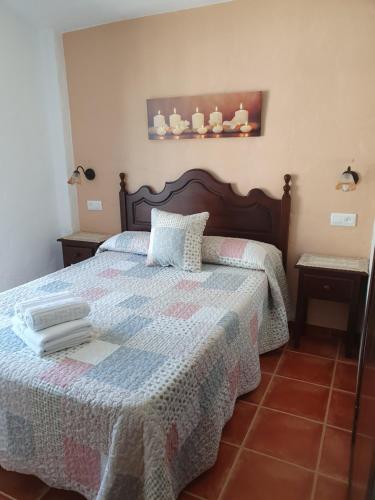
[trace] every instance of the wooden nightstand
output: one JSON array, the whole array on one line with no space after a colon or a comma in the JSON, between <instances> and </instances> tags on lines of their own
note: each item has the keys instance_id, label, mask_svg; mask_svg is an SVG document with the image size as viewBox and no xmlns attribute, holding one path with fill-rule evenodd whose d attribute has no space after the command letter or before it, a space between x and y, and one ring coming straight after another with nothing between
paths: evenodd
<instances>
[{"instance_id":1,"label":"wooden nightstand","mask_svg":"<svg viewBox=\"0 0 375 500\"><path fill-rule=\"evenodd\" d=\"M308 299L314 299L335 301L349 304L349 315L346 338L346 356L351 356L356 342L356 335L358 328L363 301L368 275L368 259L346 258L313 254L303 254L295 266L299 271L298 292L295 325L295 335L294 340L295 346L299 345L300 336L303 334L307 315Z\"/></svg>"},{"instance_id":2,"label":"wooden nightstand","mask_svg":"<svg viewBox=\"0 0 375 500\"><path fill-rule=\"evenodd\" d=\"M58 239L62 244L64 267L67 267L71 265L87 259L95 255L97 248L112 235L97 233L79 232Z\"/></svg>"}]
</instances>

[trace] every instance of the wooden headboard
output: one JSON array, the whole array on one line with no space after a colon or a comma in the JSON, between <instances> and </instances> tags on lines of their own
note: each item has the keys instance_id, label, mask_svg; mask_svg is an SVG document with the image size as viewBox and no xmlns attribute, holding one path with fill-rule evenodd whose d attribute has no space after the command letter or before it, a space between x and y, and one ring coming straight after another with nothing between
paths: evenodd
<instances>
[{"instance_id":1,"label":"wooden headboard","mask_svg":"<svg viewBox=\"0 0 375 500\"><path fill-rule=\"evenodd\" d=\"M251 189L245 197L234 192L231 185L220 181L207 171L200 169L193 169L184 173L181 177L174 181L166 183L164 189L157 194L148 186L143 186L134 193L126 192L125 173L120 173L120 203L122 231L128 230L137 231L151 231L151 209L155 207L160 209L185 215L206 211L210 212L210 217L207 223L205 234L210 235L237 237L256 240L273 244L282 251L284 267L286 267L287 257L290 208L291 199L289 194L291 177L289 174L284 175L283 195L281 199L276 199L269 196L261 189Z\"/></svg>"}]
</instances>

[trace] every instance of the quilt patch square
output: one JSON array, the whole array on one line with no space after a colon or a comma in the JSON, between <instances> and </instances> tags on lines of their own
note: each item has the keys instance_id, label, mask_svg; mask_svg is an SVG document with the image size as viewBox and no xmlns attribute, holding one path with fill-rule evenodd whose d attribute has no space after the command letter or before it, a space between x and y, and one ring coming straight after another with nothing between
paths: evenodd
<instances>
[{"instance_id":1,"label":"quilt patch square","mask_svg":"<svg viewBox=\"0 0 375 500\"><path fill-rule=\"evenodd\" d=\"M176 455L178 450L179 440L178 431L177 426L175 422L173 422L167 434L166 438L165 449L166 455L168 462L172 462Z\"/></svg>"},{"instance_id":2,"label":"quilt patch square","mask_svg":"<svg viewBox=\"0 0 375 500\"><path fill-rule=\"evenodd\" d=\"M227 344L231 344L240 333L240 327L239 318L238 314L232 311L228 311L220 320L218 324L224 328L226 340Z\"/></svg>"},{"instance_id":3,"label":"quilt patch square","mask_svg":"<svg viewBox=\"0 0 375 500\"><path fill-rule=\"evenodd\" d=\"M236 258L241 258L247 245L248 241L234 238L224 238L220 246L219 253L221 257Z\"/></svg>"},{"instance_id":4,"label":"quilt patch square","mask_svg":"<svg viewBox=\"0 0 375 500\"><path fill-rule=\"evenodd\" d=\"M6 419L8 439L8 449L10 453L19 459L29 460L33 458L35 453L34 435L32 423L20 416L7 412L6 415Z\"/></svg>"},{"instance_id":5,"label":"quilt patch square","mask_svg":"<svg viewBox=\"0 0 375 500\"><path fill-rule=\"evenodd\" d=\"M122 273L121 272L121 271L117 269L111 268L107 268L109 269L106 269L97 274L97 276L110 279L115 277Z\"/></svg>"},{"instance_id":6,"label":"quilt patch square","mask_svg":"<svg viewBox=\"0 0 375 500\"><path fill-rule=\"evenodd\" d=\"M83 374L92 367L92 365L71 359L64 359L64 360L47 369L46 371L41 374L40 378L44 381L51 384L59 387L64 388L69 386Z\"/></svg>"},{"instance_id":7,"label":"quilt patch square","mask_svg":"<svg viewBox=\"0 0 375 500\"><path fill-rule=\"evenodd\" d=\"M186 320L188 319L200 309L200 306L193 303L177 302L168 306L162 313L164 315Z\"/></svg>"},{"instance_id":8,"label":"quilt patch square","mask_svg":"<svg viewBox=\"0 0 375 500\"><path fill-rule=\"evenodd\" d=\"M60 280L56 280L56 281L51 282L41 286L36 289L43 292L54 293L59 292L65 290L71 286L71 284Z\"/></svg>"},{"instance_id":9,"label":"quilt patch square","mask_svg":"<svg viewBox=\"0 0 375 500\"><path fill-rule=\"evenodd\" d=\"M246 276L239 274L232 273L226 272L224 273L218 272L212 274L203 284L202 282L202 287L206 288L227 291L236 291L242 284L246 280Z\"/></svg>"},{"instance_id":10,"label":"quilt patch square","mask_svg":"<svg viewBox=\"0 0 375 500\"><path fill-rule=\"evenodd\" d=\"M137 309L147 303L151 300L150 297L142 296L138 295L134 295L116 305L121 306L123 306L127 308L133 309Z\"/></svg>"},{"instance_id":11,"label":"quilt patch square","mask_svg":"<svg viewBox=\"0 0 375 500\"><path fill-rule=\"evenodd\" d=\"M80 362L85 363L92 365L96 365L105 359L109 356L116 350L119 348L119 345L107 342L100 340L92 340L92 341L83 345L66 357Z\"/></svg>"},{"instance_id":12,"label":"quilt patch square","mask_svg":"<svg viewBox=\"0 0 375 500\"><path fill-rule=\"evenodd\" d=\"M152 319L138 315L131 315L111 329L105 337L108 341L122 344L125 341L136 334L151 323Z\"/></svg>"},{"instance_id":13,"label":"quilt patch square","mask_svg":"<svg viewBox=\"0 0 375 500\"><path fill-rule=\"evenodd\" d=\"M109 293L109 290L99 287L95 287L93 288L89 288L81 292L80 295L82 298L92 302L98 300L104 296Z\"/></svg>"},{"instance_id":14,"label":"quilt patch square","mask_svg":"<svg viewBox=\"0 0 375 500\"><path fill-rule=\"evenodd\" d=\"M121 346L118 350L87 372L85 374L86 377L94 378L106 383L129 390L136 390L147 382L152 375L160 366L164 364L166 357L160 354L136 349L131 349Z\"/></svg>"},{"instance_id":15,"label":"quilt patch square","mask_svg":"<svg viewBox=\"0 0 375 500\"><path fill-rule=\"evenodd\" d=\"M250 322L250 335L253 345L256 343L258 334L258 328L259 330L258 323L258 319L257 314L254 314Z\"/></svg>"},{"instance_id":16,"label":"quilt patch square","mask_svg":"<svg viewBox=\"0 0 375 500\"><path fill-rule=\"evenodd\" d=\"M153 277L158 274L161 270L161 268L157 267L150 267L146 266L143 264L139 264L134 266L128 270L123 272L123 275L129 277L136 278L149 279Z\"/></svg>"},{"instance_id":17,"label":"quilt patch square","mask_svg":"<svg viewBox=\"0 0 375 500\"><path fill-rule=\"evenodd\" d=\"M109 499L116 499L114 498L123 499L133 499L140 498L142 494L143 486L142 481L138 477L128 474L118 474L115 478L110 489L108 496Z\"/></svg>"},{"instance_id":18,"label":"quilt patch square","mask_svg":"<svg viewBox=\"0 0 375 500\"><path fill-rule=\"evenodd\" d=\"M72 480L84 486L94 492L98 490L100 484L101 464L100 455L98 451L80 443L75 442L74 440L68 437L64 437L64 463L66 475Z\"/></svg>"},{"instance_id":19,"label":"quilt patch square","mask_svg":"<svg viewBox=\"0 0 375 500\"><path fill-rule=\"evenodd\" d=\"M22 340L18 337L16 335L13 331L11 326L0 329L0 350L7 352L14 352L24 349L25 345Z\"/></svg>"},{"instance_id":20,"label":"quilt patch square","mask_svg":"<svg viewBox=\"0 0 375 500\"><path fill-rule=\"evenodd\" d=\"M180 280L175 287L176 288L182 290L192 290L198 288L200 285L200 283L192 280Z\"/></svg>"}]
</instances>

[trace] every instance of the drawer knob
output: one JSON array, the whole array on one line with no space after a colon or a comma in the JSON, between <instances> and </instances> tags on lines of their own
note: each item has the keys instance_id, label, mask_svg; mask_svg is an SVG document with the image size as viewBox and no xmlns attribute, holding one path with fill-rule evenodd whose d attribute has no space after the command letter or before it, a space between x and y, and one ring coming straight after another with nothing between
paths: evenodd
<instances>
[{"instance_id":1,"label":"drawer knob","mask_svg":"<svg viewBox=\"0 0 375 500\"><path fill-rule=\"evenodd\" d=\"M327 284L325 284L324 286L323 284L323 288L325 291L329 291L331 290L331 286Z\"/></svg>"}]
</instances>

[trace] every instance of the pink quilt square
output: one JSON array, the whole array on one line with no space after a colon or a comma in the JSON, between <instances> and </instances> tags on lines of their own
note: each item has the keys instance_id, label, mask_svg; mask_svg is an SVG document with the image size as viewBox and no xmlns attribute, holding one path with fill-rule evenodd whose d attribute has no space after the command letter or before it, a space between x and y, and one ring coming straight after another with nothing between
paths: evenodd
<instances>
[{"instance_id":1,"label":"pink quilt square","mask_svg":"<svg viewBox=\"0 0 375 500\"><path fill-rule=\"evenodd\" d=\"M225 238L220 247L219 253L221 257L237 258L241 258L248 241L234 238Z\"/></svg>"},{"instance_id":2,"label":"pink quilt square","mask_svg":"<svg viewBox=\"0 0 375 500\"><path fill-rule=\"evenodd\" d=\"M100 478L101 464L99 452L85 445L76 442L68 437L64 437L64 458L65 472L69 479L88 488L93 492L97 492L100 484Z\"/></svg>"},{"instance_id":3,"label":"pink quilt square","mask_svg":"<svg viewBox=\"0 0 375 500\"><path fill-rule=\"evenodd\" d=\"M57 363L52 367L45 371L41 376L41 380L45 381L53 385L63 388L69 386L84 373L94 365L70 359L65 359L62 361Z\"/></svg>"},{"instance_id":4,"label":"pink quilt square","mask_svg":"<svg viewBox=\"0 0 375 500\"><path fill-rule=\"evenodd\" d=\"M108 293L108 290L103 288L97 287L93 287L95 288L89 288L85 290L80 294L82 298L92 302L97 300L101 298Z\"/></svg>"},{"instance_id":5,"label":"pink quilt square","mask_svg":"<svg viewBox=\"0 0 375 500\"><path fill-rule=\"evenodd\" d=\"M253 345L256 343L258 334L258 321L257 314L253 314L255 315L251 318L250 325L250 334Z\"/></svg>"},{"instance_id":6,"label":"pink quilt square","mask_svg":"<svg viewBox=\"0 0 375 500\"><path fill-rule=\"evenodd\" d=\"M199 283L195 281L189 280L182 280L178 282L175 288L183 290L192 290L198 287L199 287Z\"/></svg>"},{"instance_id":7,"label":"pink quilt square","mask_svg":"<svg viewBox=\"0 0 375 500\"><path fill-rule=\"evenodd\" d=\"M172 462L178 450L179 439L177 427L175 423L174 422L169 430L167 435L165 447L166 455L168 462Z\"/></svg>"},{"instance_id":8,"label":"pink quilt square","mask_svg":"<svg viewBox=\"0 0 375 500\"><path fill-rule=\"evenodd\" d=\"M230 395L232 399L236 398L237 394L237 390L239 385L240 376L240 372L239 363L237 362L232 370L230 371L229 376L229 385Z\"/></svg>"},{"instance_id":9,"label":"pink quilt square","mask_svg":"<svg viewBox=\"0 0 375 500\"><path fill-rule=\"evenodd\" d=\"M174 303L164 310L163 313L164 315L186 320L188 319L196 312L200 309L199 305L192 303L177 302L179 303Z\"/></svg>"},{"instance_id":10,"label":"pink quilt square","mask_svg":"<svg viewBox=\"0 0 375 500\"><path fill-rule=\"evenodd\" d=\"M97 276L107 278L113 278L119 275L121 272L120 270L111 268L107 268L109 269L106 269L97 274Z\"/></svg>"}]
</instances>

